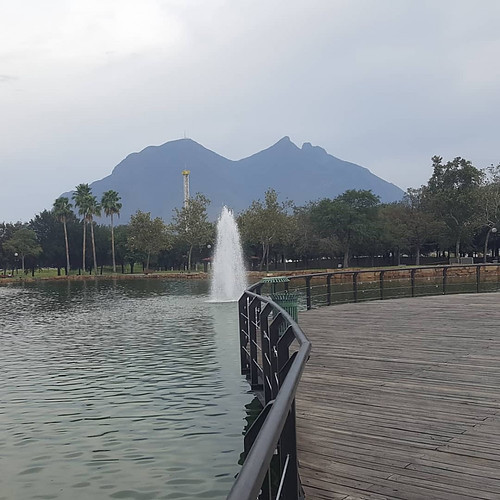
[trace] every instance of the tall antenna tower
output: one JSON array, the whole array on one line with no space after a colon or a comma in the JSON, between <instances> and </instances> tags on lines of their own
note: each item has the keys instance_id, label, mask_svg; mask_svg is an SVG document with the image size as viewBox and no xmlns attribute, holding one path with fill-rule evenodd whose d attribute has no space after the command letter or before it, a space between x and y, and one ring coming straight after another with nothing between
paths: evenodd
<instances>
[{"instance_id":1,"label":"tall antenna tower","mask_svg":"<svg viewBox=\"0 0 500 500\"><path fill-rule=\"evenodd\" d=\"M189 179L190 171L188 170L184 170L183 169L182 174L184 178L184 207L187 208L189 201L190 196L189 189Z\"/></svg>"}]
</instances>

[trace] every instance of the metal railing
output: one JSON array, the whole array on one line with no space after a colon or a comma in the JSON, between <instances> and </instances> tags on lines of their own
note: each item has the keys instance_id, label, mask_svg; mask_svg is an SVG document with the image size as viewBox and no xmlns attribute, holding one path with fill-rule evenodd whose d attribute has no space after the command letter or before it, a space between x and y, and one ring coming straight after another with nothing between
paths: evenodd
<instances>
[{"instance_id":1,"label":"metal railing","mask_svg":"<svg viewBox=\"0 0 500 500\"><path fill-rule=\"evenodd\" d=\"M303 497L298 470L295 421L295 394L311 349L311 344L300 328L283 308L261 293L265 283L259 282L245 291L239 301L239 315L241 372L246 375L252 389L262 394L264 408L245 435L244 444L245 462L228 496L228 500L296 500ZM297 292L302 299L302 309L339 303L441 294L458 293L500 291L500 264L472 264L466 265L426 266L406 268L393 268L329 272L288 276L290 281L282 284L284 290Z\"/></svg>"},{"instance_id":2,"label":"metal railing","mask_svg":"<svg viewBox=\"0 0 500 500\"><path fill-rule=\"evenodd\" d=\"M227 498L231 500L269 500L273 499L296 500L303 497L298 470L295 421L295 394L311 349L310 342L298 326L284 309L267 297L260 295L262 284L258 283L245 291L239 302L241 370L246 376L253 390L261 391L264 407L245 435L244 442L245 462Z\"/></svg>"},{"instance_id":3,"label":"metal railing","mask_svg":"<svg viewBox=\"0 0 500 500\"><path fill-rule=\"evenodd\" d=\"M301 301L301 309L309 309L320 306L351 302L359 302L397 298L460 293L474 293L500 291L500 264L493 264L484 264L425 266L405 268L390 268L327 272L289 276L289 282L284 284L284 289L298 293Z\"/></svg>"}]
</instances>

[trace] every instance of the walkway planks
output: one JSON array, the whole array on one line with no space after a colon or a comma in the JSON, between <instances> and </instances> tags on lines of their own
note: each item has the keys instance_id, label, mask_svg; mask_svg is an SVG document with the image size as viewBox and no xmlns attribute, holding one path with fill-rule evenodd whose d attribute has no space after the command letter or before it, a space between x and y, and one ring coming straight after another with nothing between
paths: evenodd
<instances>
[{"instance_id":1,"label":"walkway planks","mask_svg":"<svg viewBox=\"0 0 500 500\"><path fill-rule=\"evenodd\" d=\"M302 313L299 318L300 325L313 344L313 351L297 394L297 419L300 472L307 500L324 499L500 499L500 293L428 297L382 301L326 307Z\"/></svg>"}]
</instances>

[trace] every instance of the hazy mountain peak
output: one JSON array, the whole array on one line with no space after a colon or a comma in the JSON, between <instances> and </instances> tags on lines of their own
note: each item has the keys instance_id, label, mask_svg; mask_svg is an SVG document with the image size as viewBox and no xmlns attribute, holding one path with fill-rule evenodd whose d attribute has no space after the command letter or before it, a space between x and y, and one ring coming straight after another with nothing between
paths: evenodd
<instances>
[{"instance_id":1,"label":"hazy mountain peak","mask_svg":"<svg viewBox=\"0 0 500 500\"><path fill-rule=\"evenodd\" d=\"M298 149L298 148L291 140L289 136L284 136L277 142L269 148L267 149Z\"/></svg>"},{"instance_id":2,"label":"hazy mountain peak","mask_svg":"<svg viewBox=\"0 0 500 500\"><path fill-rule=\"evenodd\" d=\"M275 144L281 143L292 142L289 136L284 136Z\"/></svg>"},{"instance_id":3,"label":"hazy mountain peak","mask_svg":"<svg viewBox=\"0 0 500 500\"><path fill-rule=\"evenodd\" d=\"M191 147L199 147L203 148L205 147L194 140L190 138L185 137L176 140L164 142L160 147L165 147L163 146L170 147L174 146Z\"/></svg>"},{"instance_id":4,"label":"hazy mountain peak","mask_svg":"<svg viewBox=\"0 0 500 500\"><path fill-rule=\"evenodd\" d=\"M325 151L324 149L318 146L312 145L312 143L310 142L304 142L301 148L303 150L309 150L313 149Z\"/></svg>"},{"instance_id":5,"label":"hazy mountain peak","mask_svg":"<svg viewBox=\"0 0 500 500\"><path fill-rule=\"evenodd\" d=\"M310 142L304 142L301 149L305 152L313 152L317 154L328 155L327 151L321 147L312 145Z\"/></svg>"}]
</instances>

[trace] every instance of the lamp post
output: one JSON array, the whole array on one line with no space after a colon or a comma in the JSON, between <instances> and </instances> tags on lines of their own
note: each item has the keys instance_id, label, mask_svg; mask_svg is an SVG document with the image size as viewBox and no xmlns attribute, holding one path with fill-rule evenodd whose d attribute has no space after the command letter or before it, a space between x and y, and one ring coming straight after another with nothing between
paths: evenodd
<instances>
[{"instance_id":1,"label":"lamp post","mask_svg":"<svg viewBox=\"0 0 500 500\"><path fill-rule=\"evenodd\" d=\"M210 256L209 256L203 259L203 272L208 273L208 267L210 263L212 260ZM208 254L210 254L210 250L212 247L213 246L209 243L207 246Z\"/></svg>"},{"instance_id":2,"label":"lamp post","mask_svg":"<svg viewBox=\"0 0 500 500\"><path fill-rule=\"evenodd\" d=\"M494 263L498 263L497 248L497 237L498 229L495 227L494 226L491 230L494 236L494 242L492 257L492 262Z\"/></svg>"},{"instance_id":3,"label":"lamp post","mask_svg":"<svg viewBox=\"0 0 500 500\"><path fill-rule=\"evenodd\" d=\"M14 263L15 267L15 274L18 274L17 262L18 254L17 252L14 253L15 261Z\"/></svg>"}]
</instances>

